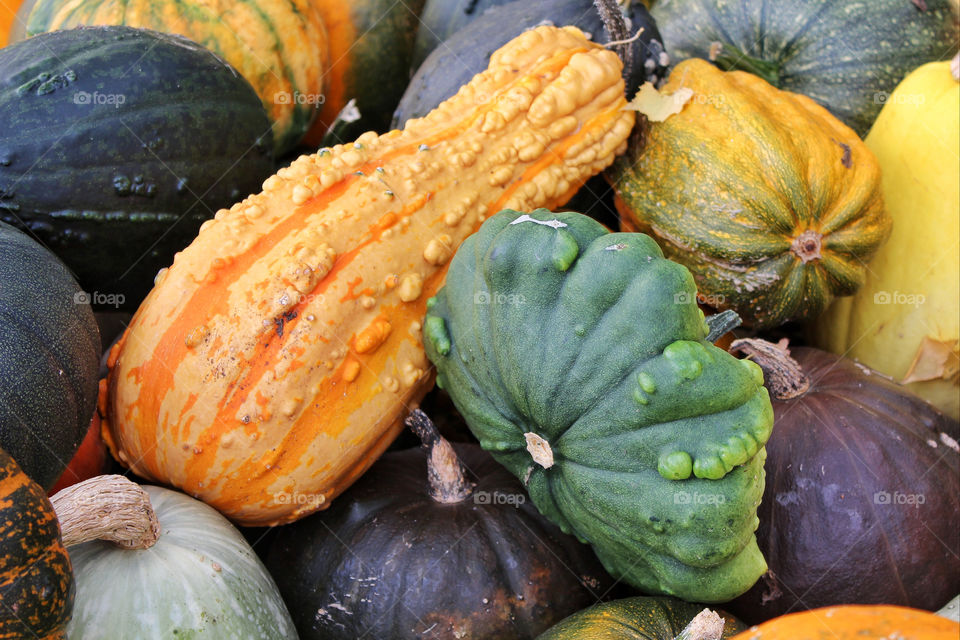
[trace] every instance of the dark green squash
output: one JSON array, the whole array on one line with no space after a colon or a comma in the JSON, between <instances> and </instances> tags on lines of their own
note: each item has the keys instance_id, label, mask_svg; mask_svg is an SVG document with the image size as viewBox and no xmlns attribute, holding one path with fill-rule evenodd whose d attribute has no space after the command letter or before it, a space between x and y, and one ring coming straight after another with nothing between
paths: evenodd
<instances>
[{"instance_id":1,"label":"dark green squash","mask_svg":"<svg viewBox=\"0 0 960 640\"><path fill-rule=\"evenodd\" d=\"M573 25L590 34L595 42L606 43L611 41L600 17L591 0L549 0L542 2L515 1L501 6L496 2L479 2L463 28L456 32L443 33L444 40L416 70L394 114L393 127L401 127L409 119L422 117L455 93L474 75L486 69L491 53L520 33L547 20L557 26ZM631 97L640 85L647 80L657 82L665 76L668 59L662 47L656 25L645 8L634 2L626 12L632 31L642 28L644 32L632 43L633 61L626 88L627 98ZM421 26L420 33L430 32L431 26ZM425 17L432 8L428 6L424 10ZM481 8L489 9L481 14Z\"/></svg>"},{"instance_id":2,"label":"dark green squash","mask_svg":"<svg viewBox=\"0 0 960 640\"><path fill-rule=\"evenodd\" d=\"M757 524L755 510L763 490L764 446L774 418L758 367L739 361L706 341L710 329L697 305L693 277L684 267L666 259L650 237L637 233L609 233L598 223L578 213L552 213L541 209L526 215L507 209L491 217L461 245L447 272L446 284L429 304L423 330L426 353L436 366L438 383L448 392L482 446L523 481L538 509L563 529L591 543L610 573L643 590L701 602L724 602L747 590L767 568L752 536Z\"/></svg>"},{"instance_id":3,"label":"dark green squash","mask_svg":"<svg viewBox=\"0 0 960 640\"><path fill-rule=\"evenodd\" d=\"M154 277L195 236L201 223L223 208L260 189L261 182L272 173L272 140L268 118L254 90L230 66L202 47L180 37L126 27L92 27L42 34L0 50L0 116L6 129L0 146L0 219L28 231L65 261L98 308L135 308L152 286Z\"/></svg>"},{"instance_id":4,"label":"dark green squash","mask_svg":"<svg viewBox=\"0 0 960 640\"><path fill-rule=\"evenodd\" d=\"M408 420L428 448L387 453L327 510L281 528L271 546L266 562L294 618L301 640L334 640L354 638L512 640L531 638L565 616L597 601L613 585L588 547L563 534L536 511L519 482L475 444L448 444L419 410ZM304 496L294 493L282 497L293 501Z\"/></svg>"},{"instance_id":5,"label":"dark green squash","mask_svg":"<svg viewBox=\"0 0 960 640\"><path fill-rule=\"evenodd\" d=\"M888 96L907 73L926 62L950 58L956 50L956 35L947 0L792 0L788 2L769 0L744 0L738 3L718 0L659 0L652 10L674 63L693 57L711 59L711 49L716 54L718 42L721 48L715 62L725 70L738 69L756 73L776 87L811 97L864 137Z\"/></svg>"},{"instance_id":6,"label":"dark green squash","mask_svg":"<svg viewBox=\"0 0 960 640\"><path fill-rule=\"evenodd\" d=\"M750 624L805 609L844 604L889 604L932 610L945 605L960 589L960 454L957 449L960 426L902 386L853 361L817 349L798 347L787 353L764 341L742 340L731 347L749 355L764 368L776 415L774 433L767 445L767 485L758 513L761 522L756 537L771 570L748 592L727 606Z\"/></svg>"},{"instance_id":7,"label":"dark green squash","mask_svg":"<svg viewBox=\"0 0 960 640\"><path fill-rule=\"evenodd\" d=\"M100 344L99 334L90 305L68 270L55 256L21 232L0 221L0 382L0 446L13 456L27 475L47 491L57 481L85 436L96 406Z\"/></svg>"},{"instance_id":8,"label":"dark green squash","mask_svg":"<svg viewBox=\"0 0 960 640\"><path fill-rule=\"evenodd\" d=\"M566 618L543 634L536 640L674 640L704 607L668 597L644 597L640 596L598 604ZM720 612L724 622L722 639L730 638L748 627L729 614Z\"/></svg>"},{"instance_id":9,"label":"dark green squash","mask_svg":"<svg viewBox=\"0 0 960 640\"><path fill-rule=\"evenodd\" d=\"M66 640L65 630L73 604L75 588L70 559L62 541L54 510L43 489L23 472L12 457L0 447L0 639Z\"/></svg>"}]
</instances>

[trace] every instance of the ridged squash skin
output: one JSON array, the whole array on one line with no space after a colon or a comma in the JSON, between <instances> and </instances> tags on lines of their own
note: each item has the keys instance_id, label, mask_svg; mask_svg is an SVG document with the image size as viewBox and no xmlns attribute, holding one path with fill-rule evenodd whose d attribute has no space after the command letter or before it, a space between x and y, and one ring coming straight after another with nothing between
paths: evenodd
<instances>
[{"instance_id":1,"label":"ridged squash skin","mask_svg":"<svg viewBox=\"0 0 960 640\"><path fill-rule=\"evenodd\" d=\"M123 25L182 35L202 45L230 63L256 90L270 118L273 128L273 140L277 156L292 149L308 130L322 102L323 80L328 64L327 36L321 16L311 0L127 0L120 2L105 0L27 0L16 17L25 24L25 36L88 25Z\"/></svg>"},{"instance_id":2,"label":"ridged squash skin","mask_svg":"<svg viewBox=\"0 0 960 640\"><path fill-rule=\"evenodd\" d=\"M926 64L909 75L890 96L866 140L883 168L883 189L886 208L893 221L893 234L871 262L864 285L854 296L838 299L815 326L817 344L829 350L855 358L907 385L909 389L957 420L960 416L960 266L957 240L960 236L960 107L960 83L952 76L948 61Z\"/></svg>"},{"instance_id":3,"label":"ridged squash skin","mask_svg":"<svg viewBox=\"0 0 960 640\"><path fill-rule=\"evenodd\" d=\"M732 640L821 640L827 638L835 640L862 640L868 638L896 638L900 640L955 640L960 632L960 624L927 611L891 605L843 605L827 607L780 616L736 635Z\"/></svg>"},{"instance_id":4,"label":"ridged squash skin","mask_svg":"<svg viewBox=\"0 0 960 640\"><path fill-rule=\"evenodd\" d=\"M610 573L647 593L672 595L694 602L725 602L747 590L767 568L753 535L758 525L756 513L764 487L763 463L774 416L760 369L753 362L737 359L706 341L708 330L689 271L664 257L652 238L640 233L612 233L583 214L535 211L528 215L506 209L487 221L476 235L469 237L453 259L447 281L428 308L424 329L426 352L437 368L437 382L446 390L484 448L522 480L538 510L566 531L591 544Z\"/></svg>"},{"instance_id":5,"label":"ridged squash skin","mask_svg":"<svg viewBox=\"0 0 960 640\"><path fill-rule=\"evenodd\" d=\"M182 488L244 525L269 525L292 521L324 506L363 473L399 433L404 415L433 385L419 332L427 300L443 282L450 255L486 218L504 207L559 206L589 177L612 163L615 153L623 151L635 117L626 110L620 60L573 28L539 27L520 36L494 54L488 68L426 118L409 121L404 131L362 135L356 142L302 157L264 182L264 191L218 213L162 274L109 359L110 372L101 394L107 441L116 458L142 476Z\"/></svg>"},{"instance_id":6,"label":"ridged squash skin","mask_svg":"<svg viewBox=\"0 0 960 640\"><path fill-rule=\"evenodd\" d=\"M869 259L890 233L890 221L884 210L878 162L855 133L808 97L776 89L755 75L740 71L724 72L703 60L689 59L676 66L662 91L670 94L684 87L695 92L681 112L648 126L643 147L632 146L611 172L624 230L639 229L654 235L667 257L689 267L701 294L715 308L736 310L746 325L763 328L819 316L836 295L850 295L863 283Z\"/></svg>"}]
</instances>

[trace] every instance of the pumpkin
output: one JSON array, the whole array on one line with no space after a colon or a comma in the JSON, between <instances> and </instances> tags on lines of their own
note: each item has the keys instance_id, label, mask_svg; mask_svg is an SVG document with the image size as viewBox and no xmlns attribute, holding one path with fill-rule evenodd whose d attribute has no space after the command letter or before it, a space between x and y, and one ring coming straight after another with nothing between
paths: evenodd
<instances>
[{"instance_id":1,"label":"pumpkin","mask_svg":"<svg viewBox=\"0 0 960 640\"><path fill-rule=\"evenodd\" d=\"M101 436L101 423L98 412L94 412L90 425L77 450L58 479L47 493L53 495L65 488L82 481L105 473L108 463L108 456L106 448Z\"/></svg>"},{"instance_id":2,"label":"pumpkin","mask_svg":"<svg viewBox=\"0 0 960 640\"><path fill-rule=\"evenodd\" d=\"M422 411L416 410L407 420L424 443L424 448L387 453L327 511L281 528L268 553L267 564L292 612L301 639L346 640L364 636L402 640L427 637L439 639L514 640L532 638L563 617L593 603L613 585L588 547L561 533L530 504L519 482L475 444L449 444Z\"/></svg>"},{"instance_id":3,"label":"pumpkin","mask_svg":"<svg viewBox=\"0 0 960 640\"><path fill-rule=\"evenodd\" d=\"M756 536L770 570L748 593L727 606L750 623L798 610L838 604L886 603L933 610L941 606L960 591L960 462L956 440L960 426L899 385L850 360L811 348L793 348L789 355L775 345L758 340L740 340L731 347L748 353L763 369L773 400L775 419L774 435L767 444L767 485L758 513L761 522Z\"/></svg>"},{"instance_id":4,"label":"pumpkin","mask_svg":"<svg viewBox=\"0 0 960 640\"><path fill-rule=\"evenodd\" d=\"M960 254L955 243L960 234L960 124L956 115L960 109L960 84L951 73L949 62L937 62L922 66L907 77L890 96L866 140L883 170L883 189L886 208L894 223L891 238L871 262L865 284L854 296L838 299L815 325L817 345L858 360L899 381L955 419L960 419Z\"/></svg>"},{"instance_id":5,"label":"pumpkin","mask_svg":"<svg viewBox=\"0 0 960 640\"><path fill-rule=\"evenodd\" d=\"M26 475L46 490L60 477L85 435L95 408L100 341L92 309L65 265L39 244L21 232L0 221L0 318L4 321L0 335L0 436L0 446L15 459Z\"/></svg>"},{"instance_id":6,"label":"pumpkin","mask_svg":"<svg viewBox=\"0 0 960 640\"><path fill-rule=\"evenodd\" d=\"M734 636L733 640L820 640L824 638L839 640L862 640L866 638L895 638L899 640L955 640L960 632L960 625L930 612L890 605L848 605L830 607L795 613L779 617Z\"/></svg>"},{"instance_id":7,"label":"pumpkin","mask_svg":"<svg viewBox=\"0 0 960 640\"><path fill-rule=\"evenodd\" d=\"M382 136L367 132L354 143L304 156L265 181L264 191L218 213L164 272L109 358L110 372L102 392L107 444L117 459L143 477L181 487L245 526L290 522L324 506L365 471L401 430L406 407L417 402L433 384L419 334L426 301L441 284L452 252L489 215L505 206L558 205L623 150L634 116L625 110L620 60L611 52L587 40L577 28L541 27L523 34L493 55L490 68L427 117ZM293 492L312 498L304 503L279 502L275 497ZM477 94L498 98L477 106Z\"/></svg>"},{"instance_id":8,"label":"pumpkin","mask_svg":"<svg viewBox=\"0 0 960 640\"><path fill-rule=\"evenodd\" d=\"M685 268L666 259L650 237L636 233L608 233L600 224L580 214L504 210L490 219L463 244L452 261L446 284L429 305L423 331L427 353L437 369L437 382L448 392L482 446L523 481L536 508L566 531L591 544L610 573L647 593L672 595L696 602L724 602L747 590L767 568L754 540L757 504L763 491L764 446L774 418L758 366L738 360L706 341L710 329L695 302L694 280Z\"/></svg>"},{"instance_id":9,"label":"pumpkin","mask_svg":"<svg viewBox=\"0 0 960 640\"><path fill-rule=\"evenodd\" d=\"M751 73L722 71L702 60L688 60L674 67L663 93L674 93L682 88L694 91L683 110L661 122L653 122L645 132L646 146L633 145L611 172L624 228L648 231L658 240L666 256L690 268L701 294L718 308L735 310L750 327L762 328L814 317L823 312L834 296L852 294L864 281L867 261L889 234L891 223L883 208L878 162L856 134L808 98L776 89Z\"/></svg>"},{"instance_id":10,"label":"pumpkin","mask_svg":"<svg viewBox=\"0 0 960 640\"><path fill-rule=\"evenodd\" d=\"M0 220L26 230L67 263L97 308L134 310L150 289L157 272L194 237L201 223L218 209L255 190L274 171L268 118L254 90L232 67L206 49L181 37L121 26L81 28L40 35L0 50L0 120L7 122L0 152Z\"/></svg>"},{"instance_id":11,"label":"pumpkin","mask_svg":"<svg viewBox=\"0 0 960 640\"><path fill-rule=\"evenodd\" d=\"M329 44L329 64L324 77L324 98L318 117L303 142L314 147L319 146L325 134L349 100L353 99L361 117L339 134L344 137L336 142L352 139L368 130L383 131L389 127L391 116L408 83L410 62L419 14L424 0L397 2L393 0L321 0L312 3L321 16L327 31Z\"/></svg>"},{"instance_id":12,"label":"pumpkin","mask_svg":"<svg viewBox=\"0 0 960 640\"><path fill-rule=\"evenodd\" d=\"M213 509L181 493L154 486L141 487L120 476L98 476L67 488L52 498L76 577L76 598L66 634L71 638L101 638L106 628L112 637L151 640L186 637L192 638L297 639L290 616L269 575L241 534Z\"/></svg>"},{"instance_id":13,"label":"pumpkin","mask_svg":"<svg viewBox=\"0 0 960 640\"><path fill-rule=\"evenodd\" d=\"M415 66L416 70L394 113L393 126L402 126L408 119L422 117L443 101L454 95L460 86L486 67L491 53L516 35L547 20L559 25L571 24L591 34L593 40L603 44L617 38L611 38L591 0L546 0L533 3L525 0L519 0L500 6L494 6L479 16L481 9L492 3L478 3L470 15L475 17L461 30L455 32L435 29L428 18L420 28L418 38L431 33L444 39L443 45L436 48L426 61ZM656 25L642 6L633 3L626 11L625 18L630 21L631 29L641 33L630 45L632 60L626 83L626 93L629 97L645 81L659 82L666 74L667 57L660 42ZM444 13L464 3L436 3L432 7ZM424 14L432 9L429 3ZM492 96L480 96L482 100Z\"/></svg>"},{"instance_id":14,"label":"pumpkin","mask_svg":"<svg viewBox=\"0 0 960 640\"><path fill-rule=\"evenodd\" d=\"M73 605L74 587L70 559L62 543L55 513L41 486L28 477L9 454L0 448L0 639L34 638L44 640L65 640L65 627Z\"/></svg>"},{"instance_id":15,"label":"pumpkin","mask_svg":"<svg viewBox=\"0 0 960 640\"><path fill-rule=\"evenodd\" d=\"M123 25L182 35L204 46L235 68L255 89L272 122L274 148L278 156L293 148L308 130L323 99L323 79L328 63L327 36L320 13L310 0L248 0L243 2L187 0L172 3L164 0L135 0L118 3L107 0L27 0L16 17L25 25L26 36L86 25Z\"/></svg>"},{"instance_id":16,"label":"pumpkin","mask_svg":"<svg viewBox=\"0 0 960 640\"><path fill-rule=\"evenodd\" d=\"M591 640L675 640L702 610L702 606L667 597L646 597L640 596L598 604L568 617L539 636L536 640L582 640L587 638ZM722 636L712 636L713 640L728 639L747 628L734 617L723 613Z\"/></svg>"},{"instance_id":17,"label":"pumpkin","mask_svg":"<svg viewBox=\"0 0 960 640\"><path fill-rule=\"evenodd\" d=\"M950 15L947 0L847 0L838 3L827 0L798 0L786 4L772 0L746 0L734 3L717 0L659 0L651 11L659 24L666 48L676 62L689 58L710 58L723 70L741 70L755 73L774 86L811 97L861 136L866 134L888 95L907 73L924 63L950 57L956 50L955 20Z\"/></svg>"}]
</instances>

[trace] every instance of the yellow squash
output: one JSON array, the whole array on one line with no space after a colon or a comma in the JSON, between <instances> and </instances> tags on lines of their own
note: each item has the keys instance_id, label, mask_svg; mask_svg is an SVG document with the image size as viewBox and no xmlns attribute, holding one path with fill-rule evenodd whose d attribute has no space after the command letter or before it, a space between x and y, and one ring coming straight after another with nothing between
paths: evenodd
<instances>
[{"instance_id":1,"label":"yellow squash","mask_svg":"<svg viewBox=\"0 0 960 640\"><path fill-rule=\"evenodd\" d=\"M448 261L460 243L490 215L506 207L524 210L562 205L585 180L608 166L624 148L635 117L626 110L620 61L614 53L591 42L576 28L539 27L514 39L491 56L489 68L426 117L409 121L403 131L364 134L354 143L302 157L264 182L264 191L218 213L163 273L110 357L110 373L100 395L107 442L119 460L144 477L177 486L245 525L271 525L291 521L326 506L371 464L402 429L402 419L434 383L420 339L427 299L442 285Z\"/></svg>"},{"instance_id":2,"label":"yellow squash","mask_svg":"<svg viewBox=\"0 0 960 640\"><path fill-rule=\"evenodd\" d=\"M820 346L856 359L908 385L910 389L956 419L960 414L960 214L960 84L951 73L949 61L926 64L909 75L890 96L866 140L882 166L884 200L895 225L889 241L869 264L866 283L854 296L839 299L815 325Z\"/></svg>"}]
</instances>

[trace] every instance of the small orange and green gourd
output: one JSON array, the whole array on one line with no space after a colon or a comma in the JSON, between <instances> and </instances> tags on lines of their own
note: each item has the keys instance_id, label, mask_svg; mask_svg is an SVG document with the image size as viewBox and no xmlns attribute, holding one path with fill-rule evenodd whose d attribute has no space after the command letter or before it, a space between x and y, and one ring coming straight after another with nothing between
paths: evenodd
<instances>
[{"instance_id":1,"label":"small orange and green gourd","mask_svg":"<svg viewBox=\"0 0 960 640\"><path fill-rule=\"evenodd\" d=\"M427 301L441 285L452 253L490 215L504 208L554 207L566 202L585 180L607 167L625 147L635 114L626 110L621 62L614 53L590 41L577 28L542 26L521 35L491 55L490 67L427 116L381 136L368 132L351 143L302 157L264 182L264 191L220 212L156 279L156 285L109 356L110 373L100 388L107 444L119 460L143 477L173 485L204 500L241 525L273 525L291 521L324 507L365 471L401 430L403 417L433 383L420 334Z\"/></svg>"}]
</instances>

